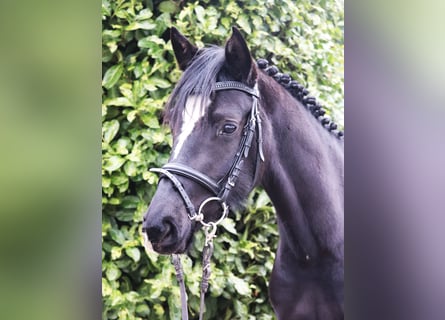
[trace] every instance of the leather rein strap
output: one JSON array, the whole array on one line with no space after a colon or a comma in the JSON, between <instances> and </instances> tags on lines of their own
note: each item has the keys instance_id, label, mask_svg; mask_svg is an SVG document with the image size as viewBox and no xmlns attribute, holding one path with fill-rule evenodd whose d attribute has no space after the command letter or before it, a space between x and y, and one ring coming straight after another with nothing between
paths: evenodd
<instances>
[{"instance_id":1,"label":"leather rein strap","mask_svg":"<svg viewBox=\"0 0 445 320\"><path fill-rule=\"evenodd\" d=\"M208 283L210 276L210 261L213 251L213 239L216 235L216 230L217 226L228 214L229 208L226 202L231 191L235 186L244 163L244 159L248 157L251 148L254 135L257 133L257 155L254 179L255 182L259 160L264 161L264 157L262 145L262 129L258 103L259 93L256 86L253 89L240 82L232 81L224 81L215 83L213 91L236 90L244 92L248 94L252 97L252 105L249 117L244 128L238 151L235 156L233 163L228 172L221 180L216 181L205 174L186 165L179 163L169 163L160 168L152 168L150 171L162 174L161 178L168 178L182 198L190 219L202 223L205 234L205 245L203 251L203 259L202 264L203 270L201 283L200 302L200 310L199 319L203 320L205 294L208 288ZM189 196L181 183L175 175L184 177L193 181L204 187L214 195L203 201L200 206L197 212ZM172 258L172 262L175 268L177 280L180 286L182 320L188 320L187 300L187 296L185 288L183 272L179 255L173 253ZM203 209L210 201L217 201L221 204L222 212L221 216L217 222L205 222Z\"/></svg>"}]
</instances>

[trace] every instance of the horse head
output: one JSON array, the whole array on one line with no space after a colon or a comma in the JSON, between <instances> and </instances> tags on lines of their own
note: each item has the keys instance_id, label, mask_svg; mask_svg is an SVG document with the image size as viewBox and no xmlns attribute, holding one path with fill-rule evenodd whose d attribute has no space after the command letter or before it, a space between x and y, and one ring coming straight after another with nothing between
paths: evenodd
<instances>
[{"instance_id":1,"label":"horse head","mask_svg":"<svg viewBox=\"0 0 445 320\"><path fill-rule=\"evenodd\" d=\"M192 241L194 232L200 228L200 222L209 223L217 221L226 214L228 207L236 207L245 199L258 182L261 174L261 164L264 159L263 154L261 118L259 111L259 96L257 86L258 69L240 32L235 27L231 36L223 48L217 47L197 48L176 29L171 28L171 41L177 62L183 73L167 103L165 116L173 134L173 148L168 164L161 169L153 170L162 174L156 192L144 217L143 232L146 237L146 243L160 254L184 253Z\"/></svg>"}]
</instances>

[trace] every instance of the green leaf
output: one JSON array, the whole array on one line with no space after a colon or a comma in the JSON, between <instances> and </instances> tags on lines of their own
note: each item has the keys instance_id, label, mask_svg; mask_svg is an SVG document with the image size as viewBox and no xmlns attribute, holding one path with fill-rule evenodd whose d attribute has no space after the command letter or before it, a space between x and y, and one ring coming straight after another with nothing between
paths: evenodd
<instances>
[{"instance_id":1,"label":"green leaf","mask_svg":"<svg viewBox=\"0 0 445 320\"><path fill-rule=\"evenodd\" d=\"M200 21L201 23L205 23L205 11L203 7L198 5L199 6L196 6L195 10L196 16L199 22Z\"/></svg>"},{"instance_id":2,"label":"green leaf","mask_svg":"<svg viewBox=\"0 0 445 320\"><path fill-rule=\"evenodd\" d=\"M109 263L107 266L106 272L106 276L108 280L113 281L117 279L121 276L121 271L113 263Z\"/></svg>"},{"instance_id":3,"label":"green leaf","mask_svg":"<svg viewBox=\"0 0 445 320\"><path fill-rule=\"evenodd\" d=\"M237 314L240 319L247 319L248 311L247 312L247 307L244 303L239 300L235 300L234 303L235 310Z\"/></svg>"},{"instance_id":4,"label":"green leaf","mask_svg":"<svg viewBox=\"0 0 445 320\"><path fill-rule=\"evenodd\" d=\"M249 287L248 283L232 274L228 279L229 281L234 287L237 291L237 293L243 296L247 296L250 295L251 291Z\"/></svg>"},{"instance_id":5,"label":"green leaf","mask_svg":"<svg viewBox=\"0 0 445 320\"><path fill-rule=\"evenodd\" d=\"M104 160L104 162L102 168L107 171L110 172L116 171L118 169L124 164L126 160L120 156L114 155Z\"/></svg>"},{"instance_id":6,"label":"green leaf","mask_svg":"<svg viewBox=\"0 0 445 320\"><path fill-rule=\"evenodd\" d=\"M149 91L153 91L156 90L156 88L153 90L152 88L155 87L164 88L164 89L167 88L171 87L171 84L166 80L156 77L152 77L148 79L144 85ZM146 87L148 86L152 86L150 88Z\"/></svg>"},{"instance_id":7,"label":"green leaf","mask_svg":"<svg viewBox=\"0 0 445 320\"><path fill-rule=\"evenodd\" d=\"M165 141L166 137L162 132L156 132L152 134L151 134L149 139L154 143L156 144Z\"/></svg>"},{"instance_id":8,"label":"green leaf","mask_svg":"<svg viewBox=\"0 0 445 320\"><path fill-rule=\"evenodd\" d=\"M116 135L119 129L119 122L115 119L112 120L107 122L106 121L103 125L102 132L103 130L103 138L104 142L108 143L112 142L111 141Z\"/></svg>"},{"instance_id":9,"label":"green leaf","mask_svg":"<svg viewBox=\"0 0 445 320\"><path fill-rule=\"evenodd\" d=\"M133 99L133 95L132 84L130 83L123 83L120 87L119 85L119 89L123 96L127 97L130 101Z\"/></svg>"},{"instance_id":10,"label":"green leaf","mask_svg":"<svg viewBox=\"0 0 445 320\"><path fill-rule=\"evenodd\" d=\"M246 15L240 15L238 19L237 20L238 25L243 29L243 31L250 35L251 31L251 28L248 19Z\"/></svg>"},{"instance_id":11,"label":"green leaf","mask_svg":"<svg viewBox=\"0 0 445 320\"><path fill-rule=\"evenodd\" d=\"M144 21L142 22L134 22L129 25L125 27L125 30L129 31L141 29L146 30L152 30L156 28L156 24L148 22L149 21Z\"/></svg>"},{"instance_id":12,"label":"green leaf","mask_svg":"<svg viewBox=\"0 0 445 320\"><path fill-rule=\"evenodd\" d=\"M249 266L245 272L247 274L257 275L261 276L265 276L266 274L266 269L264 266L256 265L251 265L253 266Z\"/></svg>"},{"instance_id":13,"label":"green leaf","mask_svg":"<svg viewBox=\"0 0 445 320\"><path fill-rule=\"evenodd\" d=\"M153 47L165 44L165 41L162 39L156 36L152 35L141 39L138 41L138 47L143 48L153 48Z\"/></svg>"},{"instance_id":14,"label":"green leaf","mask_svg":"<svg viewBox=\"0 0 445 320\"><path fill-rule=\"evenodd\" d=\"M116 219L120 221L130 222L133 221L134 217L134 211L118 211L116 214Z\"/></svg>"},{"instance_id":15,"label":"green leaf","mask_svg":"<svg viewBox=\"0 0 445 320\"><path fill-rule=\"evenodd\" d=\"M227 29L229 29L231 25L231 19L227 17L223 17L222 19L221 17L221 24Z\"/></svg>"},{"instance_id":16,"label":"green leaf","mask_svg":"<svg viewBox=\"0 0 445 320\"><path fill-rule=\"evenodd\" d=\"M132 104L127 97L115 97L117 98L108 99L104 101L105 106L106 105L113 106L118 106L127 107L132 106Z\"/></svg>"},{"instance_id":17,"label":"green leaf","mask_svg":"<svg viewBox=\"0 0 445 320\"><path fill-rule=\"evenodd\" d=\"M229 232L233 234L237 234L237 232L235 228L235 222L231 219L227 219L229 218L225 219L221 222L221 226Z\"/></svg>"},{"instance_id":18,"label":"green leaf","mask_svg":"<svg viewBox=\"0 0 445 320\"><path fill-rule=\"evenodd\" d=\"M159 122L157 118L151 115L147 115L149 114L141 116L142 121L143 121L146 126L152 129L156 129L160 128Z\"/></svg>"},{"instance_id":19,"label":"green leaf","mask_svg":"<svg viewBox=\"0 0 445 320\"><path fill-rule=\"evenodd\" d=\"M118 198L112 197L114 198L110 198L108 202L110 204L114 205L118 205L121 203L121 199L119 198Z\"/></svg>"},{"instance_id":20,"label":"green leaf","mask_svg":"<svg viewBox=\"0 0 445 320\"><path fill-rule=\"evenodd\" d=\"M148 9L142 9L135 18L140 21L142 20L146 20L152 17L153 15L152 11Z\"/></svg>"},{"instance_id":21,"label":"green leaf","mask_svg":"<svg viewBox=\"0 0 445 320\"><path fill-rule=\"evenodd\" d=\"M168 297L169 315L169 319L181 319L181 303L180 299L178 295L170 295L169 299Z\"/></svg>"},{"instance_id":22,"label":"green leaf","mask_svg":"<svg viewBox=\"0 0 445 320\"><path fill-rule=\"evenodd\" d=\"M148 317L150 314L150 310L148 306L144 303L140 304L138 304L135 311L136 311L136 314L146 319L150 319Z\"/></svg>"},{"instance_id":23,"label":"green leaf","mask_svg":"<svg viewBox=\"0 0 445 320\"><path fill-rule=\"evenodd\" d=\"M132 209L136 208L141 201L138 197L129 195L127 196L125 196L122 201L122 207L126 209Z\"/></svg>"},{"instance_id":24,"label":"green leaf","mask_svg":"<svg viewBox=\"0 0 445 320\"><path fill-rule=\"evenodd\" d=\"M158 180L158 176L155 174L149 171L145 171L143 174L143 179L147 181L147 183L151 184L151 185L155 184Z\"/></svg>"},{"instance_id":25,"label":"green leaf","mask_svg":"<svg viewBox=\"0 0 445 320\"><path fill-rule=\"evenodd\" d=\"M110 177L104 176L102 176L102 186L103 188L107 188L110 187L111 183L111 181Z\"/></svg>"},{"instance_id":26,"label":"green leaf","mask_svg":"<svg viewBox=\"0 0 445 320\"><path fill-rule=\"evenodd\" d=\"M256 202L255 206L257 209L260 208L267 206L271 204L271 202L267 194L263 189L259 194L257 199Z\"/></svg>"},{"instance_id":27,"label":"green leaf","mask_svg":"<svg viewBox=\"0 0 445 320\"><path fill-rule=\"evenodd\" d=\"M130 123L134 121L138 113L138 111L137 110L134 110L130 111L127 115L127 119L129 123L130 121Z\"/></svg>"},{"instance_id":28,"label":"green leaf","mask_svg":"<svg viewBox=\"0 0 445 320\"><path fill-rule=\"evenodd\" d=\"M128 154L130 149L131 149L131 141L130 139L126 137L122 137L114 144L113 145L113 146L118 153L122 155L124 155Z\"/></svg>"},{"instance_id":29,"label":"green leaf","mask_svg":"<svg viewBox=\"0 0 445 320\"><path fill-rule=\"evenodd\" d=\"M140 259L141 255L139 249L138 249L134 247L130 247L132 248L127 248L126 247L125 252L127 255L128 256L136 262L138 262Z\"/></svg>"},{"instance_id":30,"label":"green leaf","mask_svg":"<svg viewBox=\"0 0 445 320\"><path fill-rule=\"evenodd\" d=\"M113 66L107 70L103 78L102 82L102 86L103 86L108 89L109 89L115 85L120 78L123 72L123 66L122 64L118 64Z\"/></svg>"},{"instance_id":31,"label":"green leaf","mask_svg":"<svg viewBox=\"0 0 445 320\"><path fill-rule=\"evenodd\" d=\"M164 1L160 3L158 8L159 8L160 11L164 13L172 13L176 12L177 8L176 4L172 1Z\"/></svg>"},{"instance_id":32,"label":"green leaf","mask_svg":"<svg viewBox=\"0 0 445 320\"><path fill-rule=\"evenodd\" d=\"M102 278L102 294L104 297L109 296L111 295L113 290L109 284L109 282L104 278Z\"/></svg>"},{"instance_id":33,"label":"green leaf","mask_svg":"<svg viewBox=\"0 0 445 320\"><path fill-rule=\"evenodd\" d=\"M153 308L155 312L155 314L159 316L163 316L165 312L163 307L159 304L155 304Z\"/></svg>"},{"instance_id":34,"label":"green leaf","mask_svg":"<svg viewBox=\"0 0 445 320\"><path fill-rule=\"evenodd\" d=\"M127 161L124 166L124 171L129 177L133 177L137 175L138 174L138 170L137 165L135 162L131 161Z\"/></svg>"},{"instance_id":35,"label":"green leaf","mask_svg":"<svg viewBox=\"0 0 445 320\"><path fill-rule=\"evenodd\" d=\"M125 240L126 240L124 235L121 230L112 229L111 228L109 232L111 237L111 238L119 244L121 245L124 244Z\"/></svg>"},{"instance_id":36,"label":"green leaf","mask_svg":"<svg viewBox=\"0 0 445 320\"><path fill-rule=\"evenodd\" d=\"M113 247L111 251L111 256L112 260L115 260L121 257L122 253L122 248L120 247Z\"/></svg>"},{"instance_id":37,"label":"green leaf","mask_svg":"<svg viewBox=\"0 0 445 320\"><path fill-rule=\"evenodd\" d=\"M117 175L116 173L112 175L111 180L112 184L117 186L120 185L124 184L128 182L128 177L124 174L121 172L117 172Z\"/></svg>"}]
</instances>

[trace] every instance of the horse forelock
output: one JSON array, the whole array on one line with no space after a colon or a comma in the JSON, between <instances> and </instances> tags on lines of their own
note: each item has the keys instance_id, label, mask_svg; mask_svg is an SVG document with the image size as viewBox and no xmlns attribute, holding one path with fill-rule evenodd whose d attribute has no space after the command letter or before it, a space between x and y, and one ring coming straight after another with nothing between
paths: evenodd
<instances>
[{"instance_id":1,"label":"horse forelock","mask_svg":"<svg viewBox=\"0 0 445 320\"><path fill-rule=\"evenodd\" d=\"M208 101L210 101L214 86L225 61L224 49L216 46L210 46L199 50L189 66L184 72L169 98L166 105L165 114L165 120L174 128L179 128L184 111L186 109L188 97L200 95L199 103L194 103L193 108L200 108L199 114L205 113L205 109L208 105Z\"/></svg>"}]
</instances>

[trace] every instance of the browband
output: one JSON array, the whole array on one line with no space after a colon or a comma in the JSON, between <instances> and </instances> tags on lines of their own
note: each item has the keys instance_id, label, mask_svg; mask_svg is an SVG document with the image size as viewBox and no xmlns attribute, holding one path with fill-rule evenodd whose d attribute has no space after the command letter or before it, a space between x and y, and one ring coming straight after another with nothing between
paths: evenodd
<instances>
[{"instance_id":1,"label":"browband","mask_svg":"<svg viewBox=\"0 0 445 320\"><path fill-rule=\"evenodd\" d=\"M215 91L230 90L230 89L242 91L251 95L257 98L259 98L259 94L257 89L255 88L251 88L247 86L240 82L232 81L222 81L224 82L219 82L215 83L215 85L213 89Z\"/></svg>"}]
</instances>

